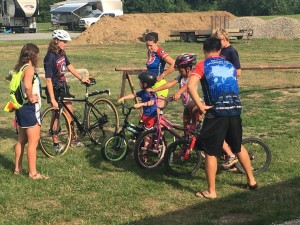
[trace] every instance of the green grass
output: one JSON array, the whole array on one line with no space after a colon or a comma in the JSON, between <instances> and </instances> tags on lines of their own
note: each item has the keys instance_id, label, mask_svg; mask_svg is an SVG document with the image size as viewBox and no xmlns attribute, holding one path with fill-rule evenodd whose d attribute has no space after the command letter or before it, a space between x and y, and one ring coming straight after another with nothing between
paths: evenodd
<instances>
[{"instance_id":1,"label":"green grass","mask_svg":"<svg viewBox=\"0 0 300 225\"><path fill-rule=\"evenodd\" d=\"M239 82L241 87L241 97L244 108L243 113L244 136L254 136L263 138L271 148L273 156L271 165L267 172L256 177L260 187L257 191L249 192L242 187L246 182L244 175L220 172L217 177L218 199L212 201L194 198L194 192L207 188L203 169L199 170L194 178L182 179L172 177L161 167L151 171L139 169L131 157L121 162L113 163L104 161L99 154L99 146L91 145L88 138L82 138L88 146L84 148L70 149L64 156L55 158L46 158L39 150L37 162L38 170L50 176L50 181L33 181L28 179L26 175L16 176L12 174L14 163L14 154L13 149L17 136L12 126L13 114L1 112L0 121L0 135L1 139L0 158L1 189L0 196L0 224L129 224L133 225L148 224L205 224L209 225L222 224L274 224L299 217L300 205L299 153L300 93L300 79L298 70L285 71L281 70L251 71L244 70ZM87 68L98 83L92 87L96 89L109 88L113 91L109 98L115 101L119 97L121 84L121 73L114 71L114 67L145 67L146 51L144 44L116 44L112 45L68 45L67 52L70 60L76 68ZM298 40L253 40L248 43L238 41L232 42L239 52L242 64L298 64L300 57L296 50L300 45ZM0 72L4 78L16 62L21 46L26 42L0 42L1 55L0 60ZM193 52L198 54L198 60L202 58L202 44L194 43L166 42L161 46L174 57L183 52ZM177 103L169 105L165 112L172 121L181 123L181 104ZM8 82L1 78L0 83L0 100L2 108L8 99ZM70 82L72 92L79 96L83 95L83 87L77 82ZM37 41L41 50L41 60L45 54L48 41ZM132 77L136 88L138 87L136 77ZM137 114L132 113L132 120L137 120ZM24 157L24 169L28 166ZM127 85L126 94L131 89ZM173 94L177 87L169 91ZM43 101L43 108L48 107ZM171 74L169 80L176 76ZM76 104L76 110L81 108Z\"/></svg>"},{"instance_id":2,"label":"green grass","mask_svg":"<svg viewBox=\"0 0 300 225\"><path fill-rule=\"evenodd\" d=\"M259 16L257 17L261 18L265 20L268 20L280 17L286 17L290 18L297 19L299 20L300 18L300 14L295 14L293 15L281 15L267 16Z\"/></svg>"}]
</instances>

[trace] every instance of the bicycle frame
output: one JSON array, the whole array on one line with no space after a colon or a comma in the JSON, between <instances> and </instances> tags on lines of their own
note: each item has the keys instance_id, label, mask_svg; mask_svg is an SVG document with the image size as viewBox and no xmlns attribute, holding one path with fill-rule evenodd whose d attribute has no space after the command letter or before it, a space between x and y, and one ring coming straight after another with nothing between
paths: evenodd
<instances>
[{"instance_id":1,"label":"bicycle frame","mask_svg":"<svg viewBox=\"0 0 300 225\"><path fill-rule=\"evenodd\" d=\"M61 96L59 97L58 101L59 107L58 112L59 110L58 123L60 122L61 115L64 110L70 115L72 119L70 122L73 121L75 122L77 127L82 134L85 135L89 132L90 132L87 128L87 116L88 108L90 107L94 107L92 103L88 101L88 98L99 94L103 94L105 93L109 95L110 95L110 89L107 89L99 91L97 90L90 93L88 93L88 87L91 85L85 85L86 87L84 98L67 97ZM66 102L84 102L84 113L82 123L81 123L77 117L67 106ZM51 127L52 127L56 117L55 115L53 121L51 121ZM54 133L58 133L58 126L57 129ZM99 111L97 112L101 115ZM90 127L94 128L93 126Z\"/></svg>"}]
</instances>

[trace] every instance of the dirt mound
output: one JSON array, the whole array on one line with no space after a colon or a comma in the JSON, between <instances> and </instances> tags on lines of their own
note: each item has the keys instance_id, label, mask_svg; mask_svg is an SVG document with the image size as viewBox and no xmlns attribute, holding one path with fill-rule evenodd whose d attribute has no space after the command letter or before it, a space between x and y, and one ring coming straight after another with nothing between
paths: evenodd
<instances>
[{"instance_id":1,"label":"dirt mound","mask_svg":"<svg viewBox=\"0 0 300 225\"><path fill-rule=\"evenodd\" d=\"M235 19L235 16L225 11L210 11L208 12L180 13L163 13L141 14L129 14L113 18L109 17L103 18L85 31L72 43L77 44L91 44L114 43L135 42L139 42L139 39L146 30L158 32L160 41L169 40L170 30L177 30L200 29L210 29L211 27L212 16L223 17L228 16L229 20Z\"/></svg>"}]
</instances>

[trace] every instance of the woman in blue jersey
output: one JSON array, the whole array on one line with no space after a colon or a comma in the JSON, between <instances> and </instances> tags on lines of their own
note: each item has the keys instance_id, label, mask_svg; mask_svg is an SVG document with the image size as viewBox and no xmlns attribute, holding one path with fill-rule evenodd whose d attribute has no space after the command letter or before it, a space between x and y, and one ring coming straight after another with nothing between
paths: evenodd
<instances>
[{"instance_id":1,"label":"woman in blue jersey","mask_svg":"<svg viewBox=\"0 0 300 225\"><path fill-rule=\"evenodd\" d=\"M66 81L65 73L68 70L81 82L89 83L89 80L82 77L70 62L66 54L65 49L67 42L71 41L71 38L67 31L61 30L55 30L52 34L52 39L48 47L48 51L44 59L44 65L46 81L47 88L48 94L48 98L50 102L54 108L58 108L57 100L60 95L69 95L68 87ZM78 140L73 127L72 128L72 136L71 147L81 147L85 145ZM59 146L59 141L57 136L53 135L53 146L57 149L58 153L63 146ZM72 111L72 102L66 102L67 107ZM67 112L66 113L69 117L72 126L73 126L73 122Z\"/></svg>"},{"instance_id":2,"label":"woman in blue jersey","mask_svg":"<svg viewBox=\"0 0 300 225\"><path fill-rule=\"evenodd\" d=\"M35 44L29 43L24 45L22 49L20 54L19 59L14 69L15 71L19 71L23 68L23 72L21 82L22 92L26 96L27 102L20 109L16 110L16 114L18 129L18 140L15 146L15 163L14 174L18 175L18 174L22 173L23 168L22 166L23 156L26 144L28 144L27 151L28 168L29 172L28 177L32 179L48 179L48 177L41 174L37 172L36 165L36 151L38 144L40 136L41 117L40 110L41 105L40 88L40 81L38 75L35 71L38 61L39 48Z\"/></svg>"},{"instance_id":3,"label":"woman in blue jersey","mask_svg":"<svg viewBox=\"0 0 300 225\"><path fill-rule=\"evenodd\" d=\"M145 39L146 46L148 50L148 59L146 64L147 70L153 74L157 77L157 81L155 85L152 87L153 89L161 86L167 83L166 79L165 81L165 77L166 77L174 71L175 60L171 57L158 45L158 33L154 32L151 32L146 34ZM167 97L168 95L168 89L160 91L156 93L158 94L156 95L163 97ZM169 63L169 67L165 70L165 65ZM161 101L158 101L158 105L161 105Z\"/></svg>"}]
</instances>

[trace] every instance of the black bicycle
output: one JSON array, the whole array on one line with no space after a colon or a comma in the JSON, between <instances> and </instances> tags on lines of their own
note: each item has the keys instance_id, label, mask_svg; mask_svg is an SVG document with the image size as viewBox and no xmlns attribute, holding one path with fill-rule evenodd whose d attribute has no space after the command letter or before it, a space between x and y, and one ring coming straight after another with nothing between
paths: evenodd
<instances>
[{"instance_id":1,"label":"black bicycle","mask_svg":"<svg viewBox=\"0 0 300 225\"><path fill-rule=\"evenodd\" d=\"M119 123L119 119L117 111L113 103L109 100L105 98L97 98L91 102L89 101L89 97L95 96L101 94L106 94L110 95L110 89L100 90L101 91L95 90L90 93L88 92L89 87L96 84L95 79L90 78L90 83L83 83L86 88L84 98L76 98L70 94L66 95L61 95L58 100L59 109L55 109L50 107L45 110L42 115L42 121L40 143L41 149L44 154L49 157L53 157L65 154L70 146L72 135L80 134L84 136L88 135L91 141L97 144L101 144L104 140L107 137L118 131ZM80 117L73 112L67 107L66 102L84 102L84 111L82 121ZM53 143L59 143L59 149ZM71 118L71 123L69 119L69 118Z\"/></svg>"},{"instance_id":2,"label":"black bicycle","mask_svg":"<svg viewBox=\"0 0 300 225\"><path fill-rule=\"evenodd\" d=\"M133 124L128 121L128 118L133 108L134 107L126 107L123 103L122 106L122 113L124 116L124 121L122 127L122 129L117 133L116 133L109 137L103 142L101 150L101 155L102 153L103 158L109 161L118 161L123 160L126 156L128 152L129 148L129 143L133 144L140 135L144 130L143 126L137 126ZM128 141L126 140L125 135L126 130L132 133L131 137Z\"/></svg>"}]
</instances>

